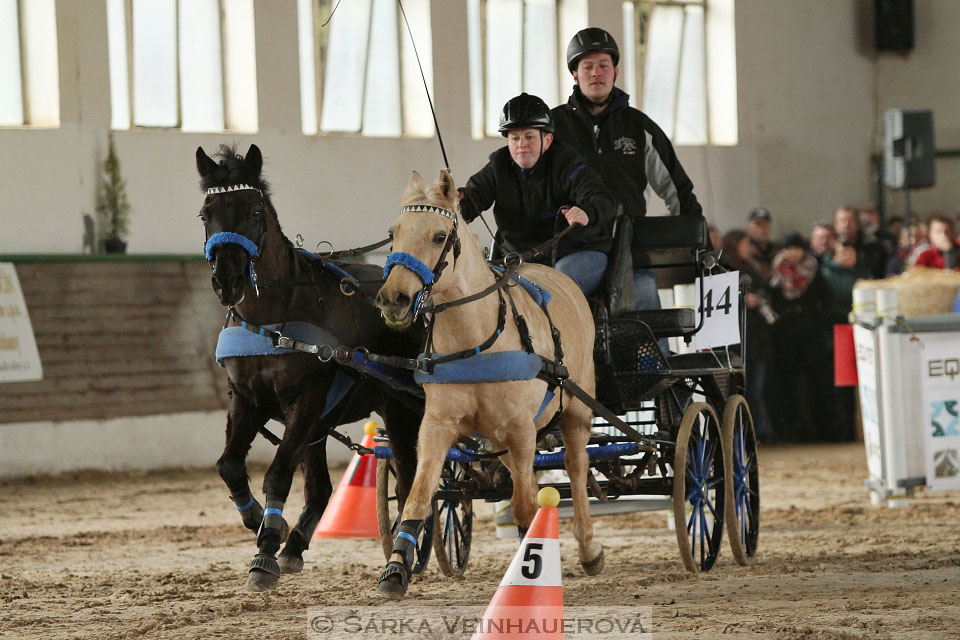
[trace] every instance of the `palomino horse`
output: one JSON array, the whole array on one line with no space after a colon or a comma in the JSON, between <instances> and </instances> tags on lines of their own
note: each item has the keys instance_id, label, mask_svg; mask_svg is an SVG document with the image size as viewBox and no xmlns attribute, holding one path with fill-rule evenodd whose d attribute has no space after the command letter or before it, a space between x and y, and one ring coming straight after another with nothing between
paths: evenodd
<instances>
[{"instance_id":1,"label":"palomino horse","mask_svg":"<svg viewBox=\"0 0 960 640\"><path fill-rule=\"evenodd\" d=\"M522 531L530 525L536 510L537 483L533 468L538 428L548 423L560 401L559 394L542 407L549 384L527 372L526 379L433 383L423 374L426 403L418 441L418 471L403 511L403 518L389 564L380 579L379 593L395 599L405 595L412 560L413 542L420 534L448 449L461 437L479 433L489 438L496 450L507 449L501 459L510 470L513 482L512 509ZM481 292L495 283L498 276L488 265L477 241L460 216L452 177L444 170L437 183L426 190L421 176L414 172L402 197L402 212L390 229L394 252L388 259L389 274L376 299L387 324L400 329L414 321L422 299L432 292L434 307ZM518 286L433 313L432 344L438 354L483 351L488 361L515 354L525 355L519 322L504 319L504 296L509 297L528 328L533 351L549 360L562 360L572 381L592 395L595 387L593 354L594 324L587 301L574 282L556 270L537 264L523 265L520 275L549 293L548 316L531 294ZM580 562L588 575L599 573L603 565L602 546L594 540L587 499L588 445L592 411L564 390L564 412L559 424L566 449L565 464L570 480L575 515L574 528ZM478 366L484 358L467 356L457 366ZM562 338L562 354L557 354L553 326Z\"/></svg>"},{"instance_id":2,"label":"palomino horse","mask_svg":"<svg viewBox=\"0 0 960 640\"><path fill-rule=\"evenodd\" d=\"M321 341L414 357L423 339L421 331L399 332L385 328L371 299L376 288L362 283L381 281L379 267L354 263L340 267L297 250L282 233L265 180L261 177L262 155L254 144L243 159L234 149L222 145L217 163L198 148L195 156L205 198L200 214L206 234L205 252L213 270L212 285L221 303L231 309L227 323L243 325L222 331L217 354L228 374L230 403L227 417L226 446L216 465L247 528L256 531L259 550L250 567L248 585L253 591L274 587L280 574L300 572L303 556L332 491L326 460L326 437L333 427L362 419L375 410L383 418L398 462L398 495L402 499L411 484L416 463L415 440L420 417L419 407L402 393L327 358L326 362L311 354L274 348L270 340L252 332L262 327L309 342ZM264 478L265 508L252 496L244 460L258 431L271 436L263 427L270 418L284 423L285 429L274 459ZM297 465L302 465L305 478L305 506L278 559L274 557L288 532L282 513ZM358 291L341 283L345 271L356 279Z\"/></svg>"}]
</instances>

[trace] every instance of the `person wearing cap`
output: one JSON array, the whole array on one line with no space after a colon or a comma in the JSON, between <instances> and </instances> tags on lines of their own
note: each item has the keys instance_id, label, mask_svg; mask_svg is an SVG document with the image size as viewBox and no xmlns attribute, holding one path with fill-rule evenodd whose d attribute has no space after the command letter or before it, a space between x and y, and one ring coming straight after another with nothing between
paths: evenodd
<instances>
[{"instance_id":1,"label":"person wearing cap","mask_svg":"<svg viewBox=\"0 0 960 640\"><path fill-rule=\"evenodd\" d=\"M556 141L550 109L540 98L523 93L505 103L500 119L500 133L507 138L507 145L490 154L488 163L470 178L460 192L460 211L468 223L492 205L497 226L496 240L501 252L522 252L549 241L568 224L575 227L555 244L555 250L549 248L529 260L553 266L573 279L587 296L593 294L601 283L612 244L612 226L617 204L600 177L575 150Z\"/></svg>"},{"instance_id":2,"label":"person wearing cap","mask_svg":"<svg viewBox=\"0 0 960 640\"><path fill-rule=\"evenodd\" d=\"M566 144L573 146L602 177L609 190L622 205L624 213L638 219L646 215L646 191L648 186L663 199L672 215L700 215L703 211L693 192L693 185L680 163L670 141L657 124L641 111L628 105L629 96L614 85L618 73L619 51L616 41L608 32L599 28L588 28L576 33L567 47L567 65L575 84L567 103L554 108L552 112L558 138ZM660 303L652 271L648 269L634 269L635 306L639 309L660 309ZM642 264L646 257L635 253L634 265Z\"/></svg>"},{"instance_id":3,"label":"person wearing cap","mask_svg":"<svg viewBox=\"0 0 960 640\"><path fill-rule=\"evenodd\" d=\"M763 207L756 207L749 212L746 232L750 239L750 247L755 261L763 267L759 271L764 278L769 276L772 263L778 248L770 241L770 237L772 224L770 211Z\"/></svg>"}]
</instances>

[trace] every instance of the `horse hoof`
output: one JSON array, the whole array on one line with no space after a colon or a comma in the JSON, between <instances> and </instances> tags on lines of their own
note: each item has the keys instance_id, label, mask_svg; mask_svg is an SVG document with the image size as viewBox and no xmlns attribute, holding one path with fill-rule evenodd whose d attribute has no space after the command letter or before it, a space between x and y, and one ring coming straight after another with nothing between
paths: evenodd
<instances>
[{"instance_id":1,"label":"horse hoof","mask_svg":"<svg viewBox=\"0 0 960 640\"><path fill-rule=\"evenodd\" d=\"M604 567L604 559L603 550L601 549L600 553L594 559L587 562L581 561L581 565L586 575L593 576L600 574Z\"/></svg>"},{"instance_id":2,"label":"horse hoof","mask_svg":"<svg viewBox=\"0 0 960 640\"><path fill-rule=\"evenodd\" d=\"M404 598L407 589L401 582L389 578L385 578L378 585L377 591L380 596L386 599L393 600L399 600Z\"/></svg>"},{"instance_id":3,"label":"horse hoof","mask_svg":"<svg viewBox=\"0 0 960 640\"><path fill-rule=\"evenodd\" d=\"M281 572L285 574L294 574L299 573L303 570L304 563L302 558L290 555L281 554L278 559L278 564Z\"/></svg>"},{"instance_id":4,"label":"horse hoof","mask_svg":"<svg viewBox=\"0 0 960 640\"><path fill-rule=\"evenodd\" d=\"M280 567L277 561L272 555L266 554L257 554L249 567L249 572L247 582L248 588L252 591L258 592L272 589L276 587L281 572Z\"/></svg>"},{"instance_id":5,"label":"horse hoof","mask_svg":"<svg viewBox=\"0 0 960 640\"><path fill-rule=\"evenodd\" d=\"M254 569L248 574L247 585L249 590L253 592L261 592L275 589L278 583L278 577L274 575L264 571Z\"/></svg>"},{"instance_id":6,"label":"horse hoof","mask_svg":"<svg viewBox=\"0 0 960 640\"><path fill-rule=\"evenodd\" d=\"M379 578L378 583L378 593L381 597L392 600L399 600L405 596L410 575L409 571L404 564L396 561L390 561Z\"/></svg>"}]
</instances>

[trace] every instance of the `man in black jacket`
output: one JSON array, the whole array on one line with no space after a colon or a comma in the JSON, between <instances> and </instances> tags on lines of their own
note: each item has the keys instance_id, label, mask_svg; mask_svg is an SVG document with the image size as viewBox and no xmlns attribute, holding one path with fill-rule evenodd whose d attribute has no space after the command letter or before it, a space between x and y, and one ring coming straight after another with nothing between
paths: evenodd
<instances>
[{"instance_id":1,"label":"man in black jacket","mask_svg":"<svg viewBox=\"0 0 960 640\"><path fill-rule=\"evenodd\" d=\"M471 177L461 191L460 210L468 223L493 204L497 229L497 241L504 251L524 251L547 241L568 224L576 227L560 239L554 250L548 249L533 261L550 264L556 255L555 268L572 278L588 296L600 286L612 243L611 233L616 204L599 175L570 147L556 143L549 107L540 98L523 93L507 102L501 115L499 131L507 138L508 144L491 154L487 165Z\"/></svg>"},{"instance_id":2,"label":"man in black jacket","mask_svg":"<svg viewBox=\"0 0 960 640\"><path fill-rule=\"evenodd\" d=\"M602 177L604 182L623 207L625 213L635 218L646 216L645 193L648 185L665 201L671 215L699 215L703 211L693 192L693 185L681 165L667 136L647 115L628 105L629 96L614 85L618 73L619 51L616 42L607 31L597 28L588 28L577 33L567 47L567 63L576 84L568 102L551 110L558 139L575 148ZM659 309L660 305L653 273L648 269L634 269L635 301L637 309ZM643 264L644 256L635 255L634 265Z\"/></svg>"}]
</instances>

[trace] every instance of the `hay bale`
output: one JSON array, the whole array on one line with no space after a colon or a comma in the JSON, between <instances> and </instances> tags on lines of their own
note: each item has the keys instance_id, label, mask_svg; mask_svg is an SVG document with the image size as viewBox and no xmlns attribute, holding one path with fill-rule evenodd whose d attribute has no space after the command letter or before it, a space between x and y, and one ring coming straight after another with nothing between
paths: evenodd
<instances>
[{"instance_id":1,"label":"hay bale","mask_svg":"<svg viewBox=\"0 0 960 640\"><path fill-rule=\"evenodd\" d=\"M859 280L853 288L896 289L900 316L909 317L943 314L952 312L954 303L960 290L960 272L948 270L915 267L898 276L880 280Z\"/></svg>"}]
</instances>

